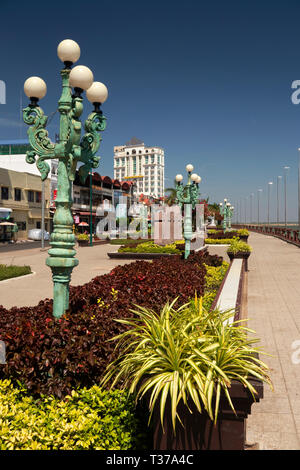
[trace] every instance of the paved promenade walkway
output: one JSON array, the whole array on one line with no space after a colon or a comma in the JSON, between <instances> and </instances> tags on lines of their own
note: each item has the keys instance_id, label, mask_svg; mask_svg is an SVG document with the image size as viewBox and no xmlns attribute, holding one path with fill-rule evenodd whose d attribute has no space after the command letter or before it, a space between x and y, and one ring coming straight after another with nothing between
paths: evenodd
<instances>
[{"instance_id":1,"label":"paved promenade walkway","mask_svg":"<svg viewBox=\"0 0 300 470\"><path fill-rule=\"evenodd\" d=\"M24 306L36 306L40 300L53 297L51 270L45 263L48 253L47 248L43 251L39 248L28 249L4 252L0 252L0 264L30 265L32 270L36 274L0 282L0 304L7 308L15 306L19 307ZM119 246L107 244L90 247L75 247L77 252L76 256L79 260L79 264L73 271L71 281L71 286L81 285L85 284L96 276L110 272L115 266L128 263L128 260L115 260L108 258L107 252L112 251L117 251Z\"/></svg>"},{"instance_id":2,"label":"paved promenade walkway","mask_svg":"<svg viewBox=\"0 0 300 470\"><path fill-rule=\"evenodd\" d=\"M261 402L252 406L252 412L247 421L247 443L252 444L257 443L260 450L300 450L300 444L300 248L271 236L252 233L247 242L254 248L249 260L248 287L248 326L256 331L258 336L261 340L260 346L274 357L260 356L271 367L271 376L274 386L274 393L267 386L264 387L264 397Z\"/></svg>"}]
</instances>

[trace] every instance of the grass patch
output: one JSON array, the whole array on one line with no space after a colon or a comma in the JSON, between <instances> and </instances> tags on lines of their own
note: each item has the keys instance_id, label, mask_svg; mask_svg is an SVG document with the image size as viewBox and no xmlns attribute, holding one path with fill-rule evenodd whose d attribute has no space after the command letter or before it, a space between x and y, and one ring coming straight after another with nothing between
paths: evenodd
<instances>
[{"instance_id":1,"label":"grass patch","mask_svg":"<svg viewBox=\"0 0 300 470\"><path fill-rule=\"evenodd\" d=\"M32 273L31 268L30 266L18 266L10 265L0 264L0 281L16 277L21 276Z\"/></svg>"}]
</instances>

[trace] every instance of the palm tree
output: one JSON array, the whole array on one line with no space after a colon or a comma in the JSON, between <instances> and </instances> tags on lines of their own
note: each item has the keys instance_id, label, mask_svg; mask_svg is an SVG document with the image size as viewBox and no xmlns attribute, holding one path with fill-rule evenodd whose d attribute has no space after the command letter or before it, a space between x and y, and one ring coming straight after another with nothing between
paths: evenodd
<instances>
[{"instance_id":1,"label":"palm tree","mask_svg":"<svg viewBox=\"0 0 300 470\"><path fill-rule=\"evenodd\" d=\"M166 196L165 201L169 207L175 204L177 196L176 195L176 189L177 183L175 179L174 181L174 185L175 187L166 188L165 191L165 193L169 193L170 194Z\"/></svg>"}]
</instances>

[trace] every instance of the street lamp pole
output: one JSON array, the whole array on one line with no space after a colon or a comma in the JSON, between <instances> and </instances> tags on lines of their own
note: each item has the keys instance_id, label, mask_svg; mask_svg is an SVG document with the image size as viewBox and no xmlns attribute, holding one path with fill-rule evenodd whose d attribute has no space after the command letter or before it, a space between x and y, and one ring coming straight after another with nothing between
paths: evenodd
<instances>
[{"instance_id":1,"label":"street lamp pole","mask_svg":"<svg viewBox=\"0 0 300 470\"><path fill-rule=\"evenodd\" d=\"M287 226L287 173L290 168L289 166L285 166L284 169L285 170L284 177L284 191L285 209L285 229Z\"/></svg>"},{"instance_id":2,"label":"street lamp pole","mask_svg":"<svg viewBox=\"0 0 300 470\"><path fill-rule=\"evenodd\" d=\"M268 185L268 222L267 222L269 226L270 222L270 188L273 183L274 182L269 182Z\"/></svg>"},{"instance_id":3,"label":"street lamp pole","mask_svg":"<svg viewBox=\"0 0 300 470\"><path fill-rule=\"evenodd\" d=\"M78 161L83 163L79 169L79 177L84 183L92 167L97 169L100 157L95 156L101 142L100 132L105 130L106 124L106 118L102 115L101 106L107 99L107 89L105 85L99 82L93 82L93 73L85 66L71 67L80 57L80 48L76 42L68 39L61 42L57 50L58 56L64 64L64 68L60 72L62 79L62 93L58 103L58 110L60 114L60 123L59 142L53 143L48 136L46 128L48 118L38 104L39 100L45 96L47 89L46 84L40 77L31 77L25 81L24 92L30 100L29 104L23 111L23 121L30 126L28 130L29 143L31 148L26 155L26 163L36 163L43 182L47 178L50 168L46 160L59 159L58 170L57 195L55 201L56 209L53 221L54 229L51 236L49 255L45 263L51 268L53 281L53 314L55 318L60 318L69 307L69 286L73 268L78 265L78 261L75 257L76 251L74 250L75 238L73 231L73 219L71 211L72 201L72 184L74 180ZM81 124L80 117L83 111L82 94L85 89L88 100L94 105L94 110L87 118L85 122L85 133L81 139Z\"/></svg>"},{"instance_id":4,"label":"street lamp pole","mask_svg":"<svg viewBox=\"0 0 300 470\"><path fill-rule=\"evenodd\" d=\"M252 208L253 204L253 201L254 193L251 193L250 196L250 224L253 223L253 219L252 215L253 215L252 211L253 207Z\"/></svg>"},{"instance_id":5,"label":"street lamp pole","mask_svg":"<svg viewBox=\"0 0 300 470\"><path fill-rule=\"evenodd\" d=\"M89 226L90 224L89 230L90 228L90 246L93 246L93 242L92 219L92 178L93 174L91 170L89 173L89 177L90 195L90 222Z\"/></svg>"},{"instance_id":6,"label":"street lamp pole","mask_svg":"<svg viewBox=\"0 0 300 470\"><path fill-rule=\"evenodd\" d=\"M182 183L183 177L181 174L176 175L176 203L180 205L181 209L184 205L184 229L185 249L185 253L184 258L187 259L190 253L191 242L193 230L192 227L192 211L195 207L199 196L199 185L201 181L201 177L195 173L191 174L194 168L192 164L186 165L186 170L188 174L188 181L185 187Z\"/></svg>"},{"instance_id":7,"label":"street lamp pole","mask_svg":"<svg viewBox=\"0 0 300 470\"><path fill-rule=\"evenodd\" d=\"M258 189L258 193L257 197L258 195L257 203L258 201L257 214L257 222L259 226L260 220L260 194L263 190L262 189Z\"/></svg>"},{"instance_id":8,"label":"street lamp pole","mask_svg":"<svg viewBox=\"0 0 300 470\"><path fill-rule=\"evenodd\" d=\"M280 215L280 209L279 192L279 182L282 177L283 176L277 176L277 223L279 223Z\"/></svg>"}]
</instances>

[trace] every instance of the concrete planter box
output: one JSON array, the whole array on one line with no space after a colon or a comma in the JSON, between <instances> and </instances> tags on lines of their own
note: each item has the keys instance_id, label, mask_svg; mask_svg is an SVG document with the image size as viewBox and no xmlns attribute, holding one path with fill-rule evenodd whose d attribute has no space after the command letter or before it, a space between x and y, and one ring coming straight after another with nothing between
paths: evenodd
<instances>
[{"instance_id":1,"label":"concrete planter box","mask_svg":"<svg viewBox=\"0 0 300 470\"><path fill-rule=\"evenodd\" d=\"M151 259L155 259L163 257L165 258L176 257L183 257L184 255L184 249L182 249L180 254L158 253L142 253L120 252L111 252L107 253L109 257L109 258L118 259L131 259L140 260ZM206 245L199 250L196 251L204 250L208 250L207 249Z\"/></svg>"},{"instance_id":2,"label":"concrete planter box","mask_svg":"<svg viewBox=\"0 0 300 470\"><path fill-rule=\"evenodd\" d=\"M230 253L231 252L227 253L231 261L236 258L239 259L244 259L245 261L245 271L248 271L248 259L251 253L252 252L244 252Z\"/></svg>"},{"instance_id":3,"label":"concrete planter box","mask_svg":"<svg viewBox=\"0 0 300 470\"><path fill-rule=\"evenodd\" d=\"M178 412L184 426L177 422L175 435L172 427L171 416L170 402L167 400L164 422L164 433L160 421L160 413L159 406L155 408L153 416L153 450L244 450L246 442L246 420L251 411L251 407L254 402L252 395L241 383L233 380L230 390L230 396L234 407L236 411L236 416L233 412L224 394L221 396L219 414L216 427L209 417L206 412L199 413L193 403L189 403L192 413L181 403L178 407ZM259 401L263 396L263 383L254 377L250 382L257 391L256 401Z\"/></svg>"},{"instance_id":4,"label":"concrete planter box","mask_svg":"<svg viewBox=\"0 0 300 470\"><path fill-rule=\"evenodd\" d=\"M92 245L92 246L99 245L107 244L108 242L105 240L93 240ZM90 246L90 241L88 240L77 240L79 246Z\"/></svg>"},{"instance_id":5,"label":"concrete planter box","mask_svg":"<svg viewBox=\"0 0 300 470\"><path fill-rule=\"evenodd\" d=\"M257 394L254 399L249 391L238 381L233 380L230 390L230 396L236 411L236 416L232 410L224 393L221 394L218 420L215 427L206 412L199 413L193 403L189 404L192 413L180 402L178 412L182 420L184 427L177 423L176 428L176 433L174 433L171 420L170 402L167 401L164 419L164 433L161 425L159 406L154 409L153 420L153 450L244 450L246 442L246 420L251 411L251 407L254 402L259 402L263 397L263 382L254 377L249 380L256 390ZM233 259L225 276L217 294L212 308L218 307L222 310L236 308L235 321L242 317L242 296L245 283L245 262L243 258Z\"/></svg>"}]
</instances>

